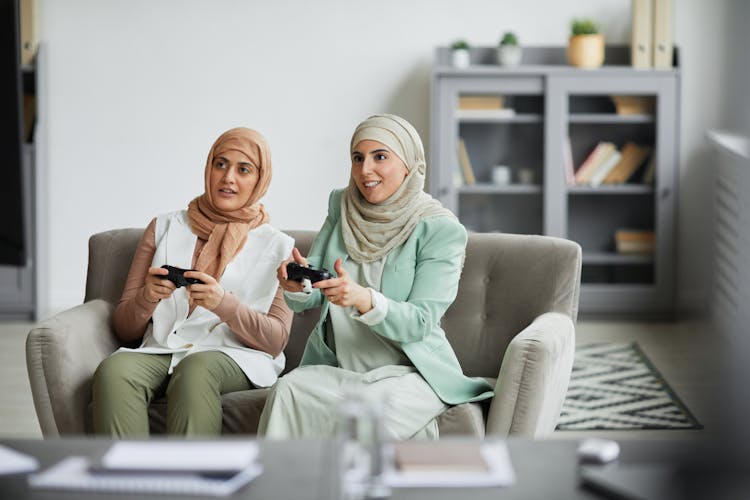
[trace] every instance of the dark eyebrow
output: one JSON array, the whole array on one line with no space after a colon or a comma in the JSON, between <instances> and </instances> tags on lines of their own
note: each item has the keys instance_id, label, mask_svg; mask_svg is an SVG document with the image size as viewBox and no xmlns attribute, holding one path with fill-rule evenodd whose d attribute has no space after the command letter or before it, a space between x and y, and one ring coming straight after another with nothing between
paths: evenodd
<instances>
[{"instance_id":1,"label":"dark eyebrow","mask_svg":"<svg viewBox=\"0 0 750 500\"><path fill-rule=\"evenodd\" d=\"M380 153L387 153L391 152L387 149L385 148L378 148L380 149L373 150L369 152L369 154ZM356 150L351 153L352 155L357 154L363 154L357 150Z\"/></svg>"},{"instance_id":2,"label":"dark eyebrow","mask_svg":"<svg viewBox=\"0 0 750 500\"><path fill-rule=\"evenodd\" d=\"M246 166L255 167L255 165L249 162L238 162L238 165L242 166ZM216 157L215 157L214 161L218 160L222 160L225 162L229 163L229 160L225 157L220 155Z\"/></svg>"}]
</instances>

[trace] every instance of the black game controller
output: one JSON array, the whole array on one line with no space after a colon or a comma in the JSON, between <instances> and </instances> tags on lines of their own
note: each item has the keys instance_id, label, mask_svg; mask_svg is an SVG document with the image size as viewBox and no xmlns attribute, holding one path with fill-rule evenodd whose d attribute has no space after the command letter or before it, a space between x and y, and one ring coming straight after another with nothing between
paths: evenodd
<instances>
[{"instance_id":1,"label":"black game controller","mask_svg":"<svg viewBox=\"0 0 750 500\"><path fill-rule=\"evenodd\" d=\"M311 267L304 267L294 262L289 262L287 265L287 271L288 279L301 282L306 278L312 283L333 278L333 276L329 271L324 268L320 269L315 269Z\"/></svg>"},{"instance_id":2,"label":"black game controller","mask_svg":"<svg viewBox=\"0 0 750 500\"><path fill-rule=\"evenodd\" d=\"M204 282L199 279L195 278L189 278L184 276L184 272L192 270L188 270L168 265L164 265L160 267L169 271L169 274L165 276L161 276L162 279L167 279L173 282L177 288L185 286L186 287L192 284L204 284Z\"/></svg>"}]
</instances>

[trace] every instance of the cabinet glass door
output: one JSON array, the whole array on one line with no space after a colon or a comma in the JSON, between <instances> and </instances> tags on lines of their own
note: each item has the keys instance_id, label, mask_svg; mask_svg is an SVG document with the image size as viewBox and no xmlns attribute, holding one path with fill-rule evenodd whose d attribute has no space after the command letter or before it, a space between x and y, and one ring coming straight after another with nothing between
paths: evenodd
<instances>
[{"instance_id":1,"label":"cabinet glass door","mask_svg":"<svg viewBox=\"0 0 750 500\"><path fill-rule=\"evenodd\" d=\"M451 176L445 194L463 224L470 230L480 232L498 232L528 234L541 234L543 230L544 142L544 100L541 78L509 78L451 82L443 100L450 127L444 131L443 139L455 149L447 151L445 164Z\"/></svg>"}]
</instances>

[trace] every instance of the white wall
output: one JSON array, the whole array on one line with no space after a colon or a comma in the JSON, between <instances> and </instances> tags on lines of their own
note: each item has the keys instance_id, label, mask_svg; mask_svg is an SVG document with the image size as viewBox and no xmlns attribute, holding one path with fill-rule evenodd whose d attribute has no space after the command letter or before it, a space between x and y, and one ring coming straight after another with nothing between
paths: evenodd
<instances>
[{"instance_id":1,"label":"white wall","mask_svg":"<svg viewBox=\"0 0 750 500\"><path fill-rule=\"evenodd\" d=\"M48 65L44 115L47 197L47 276L49 313L79 303L83 296L88 237L95 232L121 227L143 226L156 214L180 208L201 192L205 155L216 136L229 127L244 125L260 130L269 140L273 152L274 180L265 201L275 225L288 229L316 229L323 221L328 190L347 184L348 141L355 124L374 112L394 112L411 120L427 142L429 135L429 87L433 48L463 36L476 45L494 45L505 29L515 30L525 45L565 45L571 17L590 16L601 20L608 43L623 44L629 42L630 0L541 0L524 2L491 0L381 0L261 1L236 0L38 0L40 39L46 44ZM692 33L721 33L727 22L724 5L728 1L678 0L676 38L683 51L682 201L680 242L688 247L682 265L686 300L701 304L702 273L693 264L704 257L701 241L702 181L697 157L704 148L703 130L720 124L722 117L716 102L723 86L724 61L715 54L724 48L722 36L691 38Z\"/></svg>"}]
</instances>

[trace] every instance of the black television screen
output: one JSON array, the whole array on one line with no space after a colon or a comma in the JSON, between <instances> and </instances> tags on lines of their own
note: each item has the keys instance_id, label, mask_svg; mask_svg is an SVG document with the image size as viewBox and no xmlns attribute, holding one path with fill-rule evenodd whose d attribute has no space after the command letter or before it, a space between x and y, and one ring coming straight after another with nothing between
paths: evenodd
<instances>
[{"instance_id":1,"label":"black television screen","mask_svg":"<svg viewBox=\"0 0 750 500\"><path fill-rule=\"evenodd\" d=\"M24 234L23 163L23 140L22 136L23 124L22 105L23 93L21 80L19 15L18 0L0 0L0 155L2 178L0 182L0 265L20 266L26 263L26 252Z\"/></svg>"}]
</instances>

